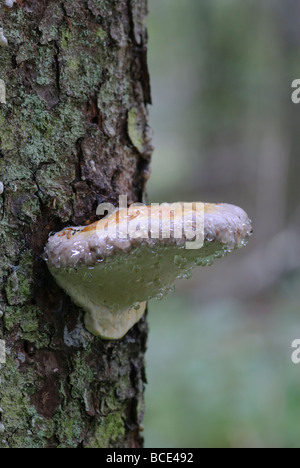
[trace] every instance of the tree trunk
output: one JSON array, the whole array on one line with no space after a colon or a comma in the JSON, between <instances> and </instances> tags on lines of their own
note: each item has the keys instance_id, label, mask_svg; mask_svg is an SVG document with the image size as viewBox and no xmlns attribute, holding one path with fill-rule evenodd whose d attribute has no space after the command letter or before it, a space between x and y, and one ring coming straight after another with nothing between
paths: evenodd
<instances>
[{"instance_id":1,"label":"tree trunk","mask_svg":"<svg viewBox=\"0 0 300 468\"><path fill-rule=\"evenodd\" d=\"M104 341L88 333L83 324L83 313L54 282L41 255L50 233L71 225L79 225L95 221L97 205L103 201L117 204L119 195L127 195L129 203L143 200L144 188L148 176L151 151L151 136L147 122L146 104L151 102L146 57L146 32L144 23L147 6L144 0L0 0L0 27L4 29L0 39L0 78L6 85L6 98L2 95L0 107L0 180L4 189L0 197L0 336L6 347L6 362L1 369L0 400L0 448L27 448L141 447L140 427L144 411L143 392L145 380L144 360L147 326L144 318L120 341Z\"/></svg>"}]
</instances>

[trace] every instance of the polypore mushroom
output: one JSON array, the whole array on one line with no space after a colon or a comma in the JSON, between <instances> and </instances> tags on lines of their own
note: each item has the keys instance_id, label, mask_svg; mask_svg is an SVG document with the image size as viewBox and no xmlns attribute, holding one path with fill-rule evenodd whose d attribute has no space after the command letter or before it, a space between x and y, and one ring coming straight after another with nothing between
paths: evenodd
<instances>
[{"instance_id":1,"label":"polypore mushroom","mask_svg":"<svg viewBox=\"0 0 300 468\"><path fill-rule=\"evenodd\" d=\"M109 216L87 227L70 227L50 237L45 250L45 257L50 271L60 286L64 289L74 302L85 310L85 325L90 332L105 339L120 339L141 318L145 311L147 300L154 297L162 297L171 290L176 279L190 277L192 269L198 265L211 265L214 259L224 256L233 250L246 244L251 232L251 223L247 215L241 208L226 204L206 204L200 203L188 204L178 203L171 205L165 204L148 207L144 206L133 206L128 209L122 208Z\"/></svg>"}]
</instances>

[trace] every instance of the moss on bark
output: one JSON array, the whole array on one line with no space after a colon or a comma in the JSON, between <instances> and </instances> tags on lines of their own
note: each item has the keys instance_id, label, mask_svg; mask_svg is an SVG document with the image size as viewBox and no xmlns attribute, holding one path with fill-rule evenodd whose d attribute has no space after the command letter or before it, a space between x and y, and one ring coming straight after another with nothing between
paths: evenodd
<instances>
[{"instance_id":1,"label":"moss on bark","mask_svg":"<svg viewBox=\"0 0 300 468\"><path fill-rule=\"evenodd\" d=\"M105 342L89 334L83 326L83 314L57 286L49 274L41 256L49 233L70 225L78 225L96 220L96 208L101 201L117 203L119 194L127 195L129 202L142 201L152 148L146 108L151 99L146 62L146 0L38 0L18 0L11 9L0 2L0 25L8 44L0 48L0 78L6 85L6 104L0 103L0 180L5 190L0 196L0 311L0 338L6 342L7 362L1 366L0 405L0 429L0 448L35 447L139 447L142 443L139 429L143 417L144 357L147 328L144 318L119 342Z\"/></svg>"}]
</instances>

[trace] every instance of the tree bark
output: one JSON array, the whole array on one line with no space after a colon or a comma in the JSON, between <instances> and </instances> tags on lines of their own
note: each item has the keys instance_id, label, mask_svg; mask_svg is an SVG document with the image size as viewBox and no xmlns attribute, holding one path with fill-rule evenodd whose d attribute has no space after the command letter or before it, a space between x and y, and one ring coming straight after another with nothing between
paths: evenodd
<instances>
[{"instance_id":1,"label":"tree bark","mask_svg":"<svg viewBox=\"0 0 300 468\"><path fill-rule=\"evenodd\" d=\"M140 431L144 410L143 392L145 381L144 355L147 335L147 325L144 318L120 341L103 341L87 332L83 323L83 313L53 281L42 258L43 250L49 234L70 225L80 225L96 221L96 206L103 201L117 204L119 195L127 195L129 203L143 200L151 153L151 133L148 126L146 105L151 102L146 56L146 37L145 20L148 0L16 0L10 9L6 0L0 0L0 26L4 30L0 52L0 77L6 85L6 104L0 104L0 177L4 190L0 197L0 337L6 344L6 363L1 366L0 403L0 448L70 448L141 447Z\"/></svg>"}]
</instances>

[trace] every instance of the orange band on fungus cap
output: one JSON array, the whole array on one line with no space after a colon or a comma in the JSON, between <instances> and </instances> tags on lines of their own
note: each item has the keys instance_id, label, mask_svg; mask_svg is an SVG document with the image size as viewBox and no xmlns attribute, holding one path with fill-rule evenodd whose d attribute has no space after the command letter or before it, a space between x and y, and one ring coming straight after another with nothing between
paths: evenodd
<instances>
[{"instance_id":1,"label":"orange band on fungus cap","mask_svg":"<svg viewBox=\"0 0 300 468\"><path fill-rule=\"evenodd\" d=\"M145 310L145 301L154 297L161 297L169 292L177 278L188 278L195 266L212 264L214 258L224 256L233 250L246 244L251 233L251 223L247 215L242 209L232 205L222 204L205 204L199 203L187 204L179 203L170 205L166 204L148 207L144 206L136 206L121 210L89 226L69 228L49 238L45 251L45 258L50 270L57 282L86 313L85 323L89 331L104 338L111 339L121 338L141 317ZM195 235L202 239L201 249L186 248L189 239L187 226L196 228ZM166 231L170 236L163 237Z\"/></svg>"}]
</instances>

